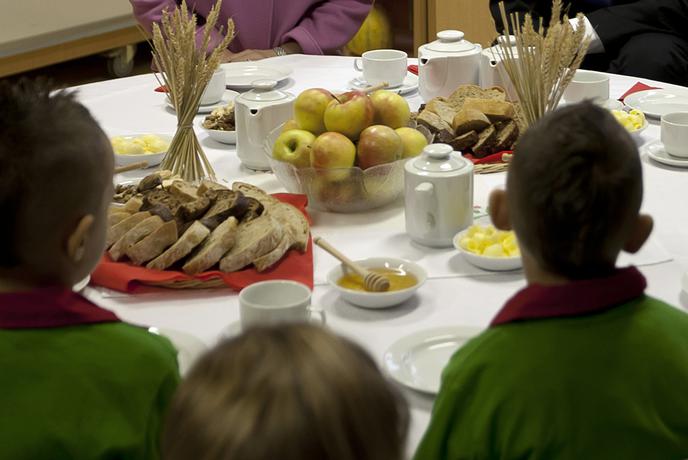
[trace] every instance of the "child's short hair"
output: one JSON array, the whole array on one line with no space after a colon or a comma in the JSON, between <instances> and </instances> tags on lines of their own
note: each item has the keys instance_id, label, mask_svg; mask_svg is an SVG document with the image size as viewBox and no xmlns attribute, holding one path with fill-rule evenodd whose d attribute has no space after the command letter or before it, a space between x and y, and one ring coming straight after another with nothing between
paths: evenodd
<instances>
[{"instance_id":1,"label":"child's short hair","mask_svg":"<svg viewBox=\"0 0 688 460\"><path fill-rule=\"evenodd\" d=\"M408 420L407 406L402 396L383 377L372 359L358 346L321 328L308 325L282 325L268 328L255 328L234 339L223 342L199 360L179 388L168 415L163 441L163 458L169 460L194 458L200 460L240 459L245 460L400 460L403 456Z\"/></svg>"},{"instance_id":2,"label":"child's short hair","mask_svg":"<svg viewBox=\"0 0 688 460\"><path fill-rule=\"evenodd\" d=\"M46 233L44 214L48 212L61 215L50 218L49 231L61 230L50 225L59 220L74 219L73 211L95 208L102 200L102 192L108 184L103 182L103 154L109 147L104 133L85 107L76 101L72 93L61 91L51 93L49 82L42 80L23 80L16 83L0 80L0 215L4 221L0 228L0 267L11 268L20 264L16 250L17 238L31 236L39 238Z\"/></svg>"},{"instance_id":3,"label":"child's short hair","mask_svg":"<svg viewBox=\"0 0 688 460\"><path fill-rule=\"evenodd\" d=\"M613 268L633 219L638 213L642 198L642 175L639 155L633 139L608 111L589 103L582 103L558 110L544 117L524 133L516 147L507 181L510 218L520 242L544 269L571 279L590 278L606 274Z\"/></svg>"}]
</instances>

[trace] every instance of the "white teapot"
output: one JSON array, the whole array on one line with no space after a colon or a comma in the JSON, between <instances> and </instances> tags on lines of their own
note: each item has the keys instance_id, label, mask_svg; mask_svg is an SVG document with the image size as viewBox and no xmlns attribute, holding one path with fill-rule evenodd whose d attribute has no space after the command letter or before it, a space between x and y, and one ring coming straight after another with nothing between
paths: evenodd
<instances>
[{"instance_id":1,"label":"white teapot","mask_svg":"<svg viewBox=\"0 0 688 460\"><path fill-rule=\"evenodd\" d=\"M519 100L516 92L509 76L506 71L502 57L503 54L499 44L483 50L481 54L480 73L480 86L485 87L499 86L506 90L508 98L513 101ZM508 44L512 51L514 57L518 58L518 51L515 45L515 36L512 35L508 36L503 36L498 37L498 41L503 43L508 41Z\"/></svg>"},{"instance_id":2,"label":"white teapot","mask_svg":"<svg viewBox=\"0 0 688 460\"><path fill-rule=\"evenodd\" d=\"M425 147L421 155L411 159L405 165L405 209L406 231L413 240L424 245L436 247L451 247L455 234L471 225L473 221L473 164L464 158L448 144L432 144Z\"/></svg>"},{"instance_id":3,"label":"white teapot","mask_svg":"<svg viewBox=\"0 0 688 460\"><path fill-rule=\"evenodd\" d=\"M418 51L419 75L419 93L425 102L437 96L448 96L461 84L479 84L481 45L472 43L464 39L463 32L455 30L445 30L437 33L437 40L419 47Z\"/></svg>"},{"instance_id":4,"label":"white teapot","mask_svg":"<svg viewBox=\"0 0 688 460\"><path fill-rule=\"evenodd\" d=\"M235 99L235 120L237 136L237 154L243 165L250 169L257 170L271 170L264 148L264 142L270 132L293 117L293 107L295 96L290 93L273 89L278 83L274 80L257 80L252 83L253 90L242 94Z\"/></svg>"}]
</instances>

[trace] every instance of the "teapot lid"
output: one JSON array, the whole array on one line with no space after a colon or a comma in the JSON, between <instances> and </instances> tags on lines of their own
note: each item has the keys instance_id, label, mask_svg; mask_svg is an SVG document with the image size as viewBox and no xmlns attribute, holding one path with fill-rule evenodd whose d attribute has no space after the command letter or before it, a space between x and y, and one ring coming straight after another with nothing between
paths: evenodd
<instances>
[{"instance_id":1,"label":"teapot lid","mask_svg":"<svg viewBox=\"0 0 688 460\"><path fill-rule=\"evenodd\" d=\"M425 147L421 155L416 158L412 161L412 165L415 170L433 173L446 173L461 170L467 166L465 159L451 154L455 151L450 145L438 143L439 144L431 144Z\"/></svg>"},{"instance_id":2,"label":"teapot lid","mask_svg":"<svg viewBox=\"0 0 688 460\"><path fill-rule=\"evenodd\" d=\"M437 40L434 41L426 45L427 49L431 51L443 53L464 53L474 51L477 45L464 39L464 34L462 31L454 30L445 30L437 32Z\"/></svg>"},{"instance_id":3,"label":"teapot lid","mask_svg":"<svg viewBox=\"0 0 688 460\"><path fill-rule=\"evenodd\" d=\"M260 79L251 82L252 90L245 93L239 96L240 100L254 102L264 105L271 105L272 102L285 101L293 97L291 94L274 89L277 85L277 81L270 79Z\"/></svg>"}]
</instances>

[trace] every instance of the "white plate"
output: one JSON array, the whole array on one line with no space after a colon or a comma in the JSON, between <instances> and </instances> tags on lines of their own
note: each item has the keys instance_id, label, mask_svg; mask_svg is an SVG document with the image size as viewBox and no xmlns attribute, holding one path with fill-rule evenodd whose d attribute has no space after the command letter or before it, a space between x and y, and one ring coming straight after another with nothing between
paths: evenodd
<instances>
[{"instance_id":1,"label":"white plate","mask_svg":"<svg viewBox=\"0 0 688 460\"><path fill-rule=\"evenodd\" d=\"M198 124L199 127L208 134L210 138L216 141L224 144L228 144L232 145L236 143L236 131L228 131L222 130L210 129L203 127L203 119Z\"/></svg>"},{"instance_id":2,"label":"white plate","mask_svg":"<svg viewBox=\"0 0 688 460\"><path fill-rule=\"evenodd\" d=\"M161 163L167 151L166 149L164 152L155 153L133 154L130 155L126 154L114 154L115 164L117 166L126 166L130 164L146 161L149 167L157 166ZM122 134L115 136L110 136L110 139L114 137L121 137L127 139L131 139L148 134L153 134L161 138L169 145L173 139L173 135L157 133L142 133L138 134Z\"/></svg>"},{"instance_id":3,"label":"white plate","mask_svg":"<svg viewBox=\"0 0 688 460\"><path fill-rule=\"evenodd\" d=\"M673 112L688 112L688 92L680 92L662 89L653 89L634 93L626 97L624 101L627 106L641 110L648 116L659 119L662 115Z\"/></svg>"},{"instance_id":4,"label":"white plate","mask_svg":"<svg viewBox=\"0 0 688 460\"><path fill-rule=\"evenodd\" d=\"M411 73L407 73L403 83L399 86L385 88L391 91L395 91L403 95L412 92L418 88L418 77ZM372 86L360 76L353 79L349 82L348 87L350 89L364 89Z\"/></svg>"},{"instance_id":5,"label":"white plate","mask_svg":"<svg viewBox=\"0 0 688 460\"><path fill-rule=\"evenodd\" d=\"M388 374L398 382L412 389L425 393L435 395L439 392L442 372L448 363L452 355L471 338L483 331L477 328L456 326L432 329L415 333L396 341L385 353L383 359L383 365Z\"/></svg>"},{"instance_id":6,"label":"white plate","mask_svg":"<svg viewBox=\"0 0 688 460\"><path fill-rule=\"evenodd\" d=\"M643 149L651 159L663 164L683 168L688 168L688 158L684 158L673 156L667 153L661 141L657 140L644 146Z\"/></svg>"},{"instance_id":7,"label":"white plate","mask_svg":"<svg viewBox=\"0 0 688 460\"><path fill-rule=\"evenodd\" d=\"M208 349L206 344L194 336L187 333L176 330L164 328L149 327L148 331L154 334L163 336L170 340L170 341L177 350L177 355L180 374L185 375L198 358Z\"/></svg>"},{"instance_id":8,"label":"white plate","mask_svg":"<svg viewBox=\"0 0 688 460\"><path fill-rule=\"evenodd\" d=\"M292 69L284 65L268 64L253 62L238 62L234 63L229 63L221 64L221 68L225 69L226 81L226 86L241 89L251 89L253 81L265 79L281 82L289 78L293 71Z\"/></svg>"},{"instance_id":9,"label":"white plate","mask_svg":"<svg viewBox=\"0 0 688 460\"><path fill-rule=\"evenodd\" d=\"M238 92L231 90L225 90L221 100L215 103L206 105L199 105L197 113L202 114L210 113L216 109L227 105L235 99L239 94ZM168 106L173 110L175 110L171 101L166 95L165 100Z\"/></svg>"}]
</instances>

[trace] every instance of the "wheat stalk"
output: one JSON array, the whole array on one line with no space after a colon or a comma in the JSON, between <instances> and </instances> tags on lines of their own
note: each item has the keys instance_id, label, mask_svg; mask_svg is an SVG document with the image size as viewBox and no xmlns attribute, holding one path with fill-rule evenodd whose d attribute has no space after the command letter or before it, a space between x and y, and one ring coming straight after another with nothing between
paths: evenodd
<instances>
[{"instance_id":1,"label":"wheat stalk","mask_svg":"<svg viewBox=\"0 0 688 460\"><path fill-rule=\"evenodd\" d=\"M164 10L160 24L154 23L152 40L153 60L161 75L156 77L168 90L167 94L177 114L177 129L160 168L170 170L189 181L198 181L205 177L214 178L215 173L200 145L193 129L193 119L198 110L202 93L219 65L222 51L227 48L234 36L234 22L228 19L225 32L222 26L218 27L219 32L224 34L224 40L211 50L210 47L211 31L216 28L222 0L217 0L207 16L200 47L196 43L196 34L197 18L187 7L186 0L182 0L181 5L172 11Z\"/></svg>"},{"instance_id":2,"label":"wheat stalk","mask_svg":"<svg viewBox=\"0 0 688 460\"><path fill-rule=\"evenodd\" d=\"M514 47L507 41L499 39L497 51L503 62L505 70L510 79L521 104L525 124L529 126L548 112L553 110L557 107L566 88L580 66L590 44L590 39L585 37L585 22L582 14L577 15L577 27L574 29L566 18L562 18L562 0L552 0L552 15L546 30L541 19L536 29L530 14L526 14L522 25L518 13L507 15L502 1L499 5L503 23L506 29L502 32L504 36L515 35L515 43Z\"/></svg>"}]
</instances>

